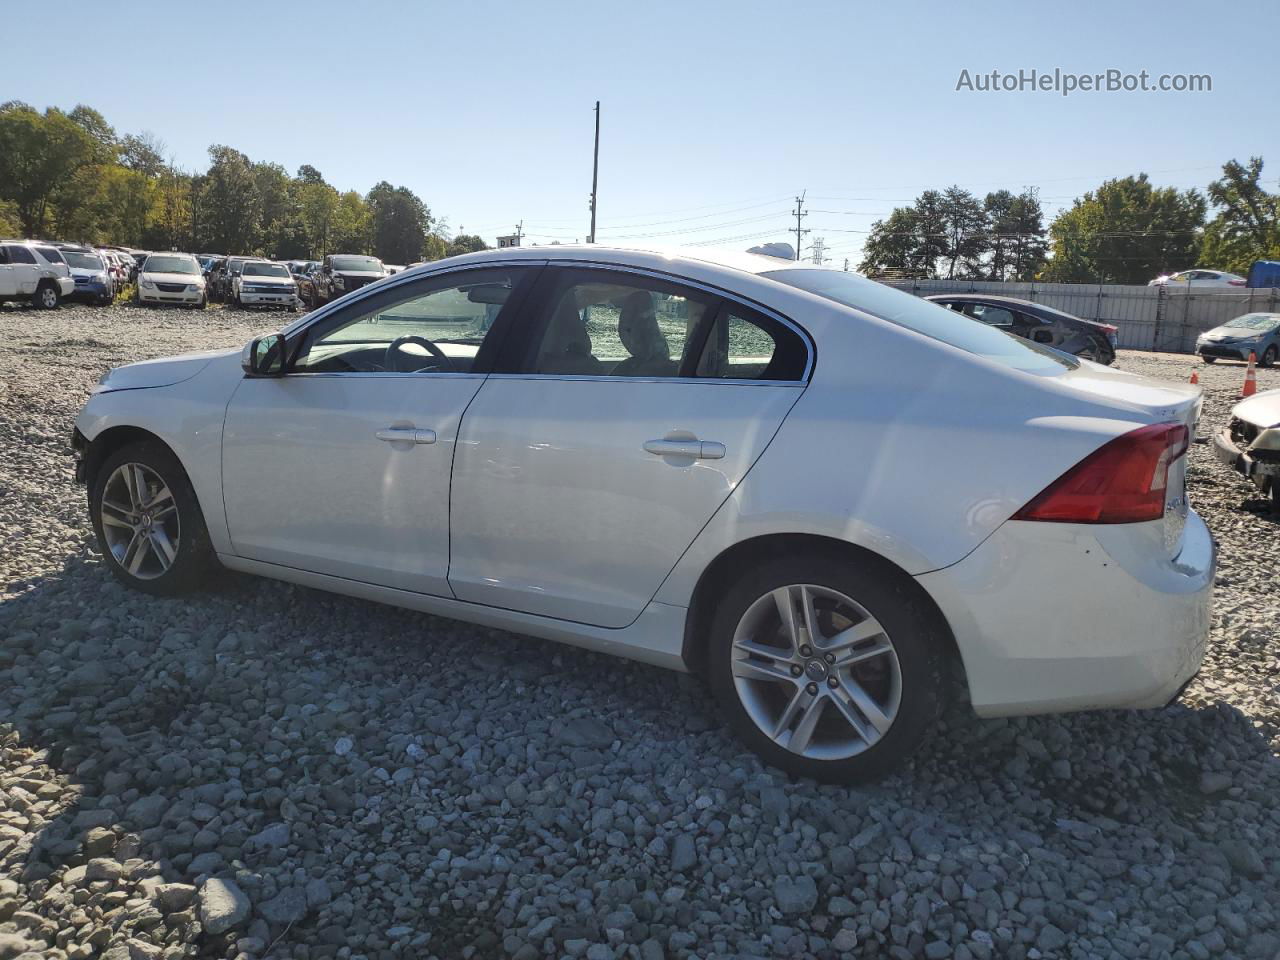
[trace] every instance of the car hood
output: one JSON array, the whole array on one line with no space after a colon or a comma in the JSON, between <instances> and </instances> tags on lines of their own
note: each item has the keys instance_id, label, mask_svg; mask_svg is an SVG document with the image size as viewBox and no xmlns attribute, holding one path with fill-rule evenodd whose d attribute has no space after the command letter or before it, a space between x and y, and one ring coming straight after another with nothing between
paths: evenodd
<instances>
[{"instance_id":1,"label":"car hood","mask_svg":"<svg viewBox=\"0 0 1280 960\"><path fill-rule=\"evenodd\" d=\"M176 283L190 284L202 281L202 276L194 274L158 273L156 272L144 271L139 275L139 280L145 279L153 282Z\"/></svg>"},{"instance_id":2,"label":"car hood","mask_svg":"<svg viewBox=\"0 0 1280 960\"><path fill-rule=\"evenodd\" d=\"M248 276L241 274L240 279L245 283L268 285L293 286L295 282L292 278L287 278L264 276Z\"/></svg>"},{"instance_id":3,"label":"car hood","mask_svg":"<svg viewBox=\"0 0 1280 960\"><path fill-rule=\"evenodd\" d=\"M1223 325L1202 333L1201 338L1208 341L1227 341L1250 340L1266 335L1271 331L1253 331L1244 327L1230 327Z\"/></svg>"},{"instance_id":4,"label":"car hood","mask_svg":"<svg viewBox=\"0 0 1280 960\"><path fill-rule=\"evenodd\" d=\"M200 352L139 362L111 369L100 381L96 392L161 387L179 383L192 378L215 358L239 354L239 349Z\"/></svg>"},{"instance_id":5,"label":"car hood","mask_svg":"<svg viewBox=\"0 0 1280 960\"><path fill-rule=\"evenodd\" d=\"M1280 389L1273 389L1255 395L1238 403L1233 409L1232 414L1245 422L1262 427L1280 426Z\"/></svg>"}]
</instances>

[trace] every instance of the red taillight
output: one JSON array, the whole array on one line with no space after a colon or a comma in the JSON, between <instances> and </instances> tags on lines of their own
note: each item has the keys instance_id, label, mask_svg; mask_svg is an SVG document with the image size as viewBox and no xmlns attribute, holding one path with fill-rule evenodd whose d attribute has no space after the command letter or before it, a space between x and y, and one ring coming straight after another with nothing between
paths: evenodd
<instances>
[{"instance_id":1,"label":"red taillight","mask_svg":"<svg viewBox=\"0 0 1280 960\"><path fill-rule=\"evenodd\" d=\"M1118 326L1108 324L1100 324L1106 332L1114 334L1118 332Z\"/></svg>"},{"instance_id":2,"label":"red taillight","mask_svg":"<svg viewBox=\"0 0 1280 960\"><path fill-rule=\"evenodd\" d=\"M1138 428L1108 442L1069 470L1015 514L1013 519L1075 523L1124 523L1154 520L1163 517L1168 469L1188 448L1188 430L1184 424L1162 423Z\"/></svg>"}]
</instances>

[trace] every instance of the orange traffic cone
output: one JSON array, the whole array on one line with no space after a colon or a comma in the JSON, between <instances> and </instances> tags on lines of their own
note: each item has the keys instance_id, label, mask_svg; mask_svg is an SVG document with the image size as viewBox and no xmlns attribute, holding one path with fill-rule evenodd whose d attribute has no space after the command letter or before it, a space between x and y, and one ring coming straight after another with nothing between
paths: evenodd
<instances>
[{"instance_id":1,"label":"orange traffic cone","mask_svg":"<svg viewBox=\"0 0 1280 960\"><path fill-rule=\"evenodd\" d=\"M1256 382L1256 354L1251 350L1249 357L1248 365L1241 395L1241 397L1246 397L1253 396L1256 392L1257 387Z\"/></svg>"},{"instance_id":2,"label":"orange traffic cone","mask_svg":"<svg viewBox=\"0 0 1280 960\"><path fill-rule=\"evenodd\" d=\"M1199 383L1198 371L1194 369L1189 380L1190 384L1195 385Z\"/></svg>"}]
</instances>

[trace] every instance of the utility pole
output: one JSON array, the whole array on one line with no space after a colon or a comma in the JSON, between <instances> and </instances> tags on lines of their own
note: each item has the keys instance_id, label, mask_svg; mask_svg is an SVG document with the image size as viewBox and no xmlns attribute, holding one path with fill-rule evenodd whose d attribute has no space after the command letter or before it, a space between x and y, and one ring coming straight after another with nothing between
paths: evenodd
<instances>
[{"instance_id":1,"label":"utility pole","mask_svg":"<svg viewBox=\"0 0 1280 960\"><path fill-rule=\"evenodd\" d=\"M808 216L803 210L804 199L807 189L800 196L796 197L796 209L792 212L796 219L796 226L793 231L796 235L796 253L795 258L798 262L801 258L802 236L810 232L808 229L802 229L801 225L803 217Z\"/></svg>"},{"instance_id":2,"label":"utility pole","mask_svg":"<svg viewBox=\"0 0 1280 960\"><path fill-rule=\"evenodd\" d=\"M593 178L590 202L591 218L589 243L595 244L596 232L597 202L598 190L598 165L600 130L600 101L595 102L595 133L593 159Z\"/></svg>"},{"instance_id":3,"label":"utility pole","mask_svg":"<svg viewBox=\"0 0 1280 960\"><path fill-rule=\"evenodd\" d=\"M523 234L522 229L523 221L521 220L516 226L516 246L520 246Z\"/></svg>"},{"instance_id":4,"label":"utility pole","mask_svg":"<svg viewBox=\"0 0 1280 960\"><path fill-rule=\"evenodd\" d=\"M844 260L844 264L843 268L844 272L849 272L849 259L847 256Z\"/></svg>"}]
</instances>

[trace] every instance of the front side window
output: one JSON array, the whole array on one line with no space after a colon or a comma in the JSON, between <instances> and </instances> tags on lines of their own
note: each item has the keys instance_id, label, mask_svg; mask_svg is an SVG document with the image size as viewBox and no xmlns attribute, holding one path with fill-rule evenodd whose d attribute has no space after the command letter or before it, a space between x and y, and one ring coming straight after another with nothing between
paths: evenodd
<instances>
[{"instance_id":1,"label":"front side window","mask_svg":"<svg viewBox=\"0 0 1280 960\"><path fill-rule=\"evenodd\" d=\"M29 249L24 246L16 245L8 246L9 259L12 264L36 264L37 262L35 257Z\"/></svg>"},{"instance_id":2,"label":"front side window","mask_svg":"<svg viewBox=\"0 0 1280 960\"><path fill-rule=\"evenodd\" d=\"M491 269L431 278L363 300L308 329L291 371L298 373L470 373L478 354L502 309L509 302L524 271L517 269Z\"/></svg>"}]
</instances>

